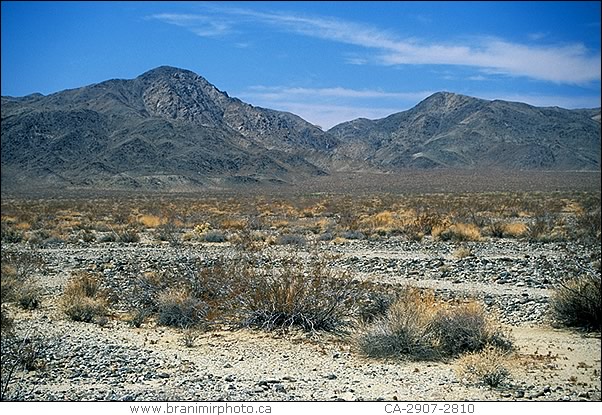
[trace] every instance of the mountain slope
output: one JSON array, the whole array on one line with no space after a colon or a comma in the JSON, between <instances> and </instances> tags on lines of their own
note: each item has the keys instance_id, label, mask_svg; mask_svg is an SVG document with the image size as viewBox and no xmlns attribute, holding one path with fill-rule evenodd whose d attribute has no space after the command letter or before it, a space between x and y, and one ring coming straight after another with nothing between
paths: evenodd
<instances>
[{"instance_id":1,"label":"mountain slope","mask_svg":"<svg viewBox=\"0 0 602 415\"><path fill-rule=\"evenodd\" d=\"M600 170L600 109L567 110L558 108L540 108L513 102L484 100L446 92L436 93L409 110L378 120L359 119L340 124L325 132L294 114L252 106L229 96L192 71L163 66L129 80L111 80L46 96L35 94L24 97L2 97L1 152L2 188L60 187L123 188L193 190L210 186L227 186L232 184L297 182L334 171L381 171L396 172L408 168L480 168L560 170Z\"/></svg>"},{"instance_id":2,"label":"mountain slope","mask_svg":"<svg viewBox=\"0 0 602 415\"><path fill-rule=\"evenodd\" d=\"M569 110L558 108L539 108L525 104L498 100L489 101L441 91L429 97L410 110L394 114L379 120L360 119L340 124L328 131L341 142L337 149L337 153L355 158L362 157L369 164L386 169L436 167L522 169L581 170L600 170L600 110Z\"/></svg>"},{"instance_id":3,"label":"mountain slope","mask_svg":"<svg viewBox=\"0 0 602 415\"><path fill-rule=\"evenodd\" d=\"M232 98L192 72L170 67L160 67L131 80L112 80L89 86L45 96L37 94L22 98L2 97L2 177L11 182L18 183L40 178L52 184L95 186L157 187L178 185L195 187L206 182L229 180L275 181L290 180L300 176L325 174L325 170L317 165L328 165L323 150L335 145L335 139L293 114L254 107Z\"/></svg>"}]
</instances>

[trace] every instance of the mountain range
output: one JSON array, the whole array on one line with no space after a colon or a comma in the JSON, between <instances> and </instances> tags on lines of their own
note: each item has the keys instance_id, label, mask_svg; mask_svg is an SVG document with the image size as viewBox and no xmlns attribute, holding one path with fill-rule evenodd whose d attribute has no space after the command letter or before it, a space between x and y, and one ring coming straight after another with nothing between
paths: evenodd
<instances>
[{"instance_id":1,"label":"mountain range","mask_svg":"<svg viewBox=\"0 0 602 415\"><path fill-rule=\"evenodd\" d=\"M600 170L600 109L569 110L556 107L545 108L498 100L490 101L447 92L434 93L411 109L377 120L359 119L343 123L325 131L294 114L253 106L230 96L191 71L163 66L129 80L113 80L49 95L34 94L23 97L1 96L1 161L3 189L29 187L159 189L189 190L252 183L292 183L338 171L395 173L408 169L432 168L523 170Z\"/></svg>"}]
</instances>

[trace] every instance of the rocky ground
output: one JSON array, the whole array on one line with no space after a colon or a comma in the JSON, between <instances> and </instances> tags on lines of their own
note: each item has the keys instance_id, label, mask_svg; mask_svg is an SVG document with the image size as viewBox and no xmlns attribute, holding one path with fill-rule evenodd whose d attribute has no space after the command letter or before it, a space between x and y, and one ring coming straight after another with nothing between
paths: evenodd
<instances>
[{"instance_id":1,"label":"rocky ground","mask_svg":"<svg viewBox=\"0 0 602 415\"><path fill-rule=\"evenodd\" d=\"M144 271L168 268L189 272L197 263L229 255L233 248L228 244L188 244L177 247L144 241L134 244L107 243L58 245L40 249L45 265L37 278L46 291L42 306L34 311L14 310L18 332L43 335L46 340L46 366L42 369L17 373L10 396L14 399L35 400L361 400L601 400L600 336L551 327L548 313L551 290L559 279L580 272L599 273L600 244L582 245L574 242L536 243L509 239L457 244L426 239L418 243L392 237L376 241L358 240L337 244L322 242L312 249L329 254L329 266L349 271L355 278L397 286L410 285L433 288L441 297L471 296L477 298L510 329L517 348L511 380L497 388L465 383L456 372L457 361L426 362L379 360L363 357L352 346L347 337L325 334L309 337L300 332L272 333L257 330L216 328L198 334L193 347L182 345L182 330L156 326L151 320L138 328L129 326L119 305L105 326L71 321L59 310L56 299L73 270L94 270L102 273L104 281L115 291L126 297L133 277ZM277 256L283 246L267 247L266 258ZM459 259L458 248L471 254Z\"/></svg>"}]
</instances>

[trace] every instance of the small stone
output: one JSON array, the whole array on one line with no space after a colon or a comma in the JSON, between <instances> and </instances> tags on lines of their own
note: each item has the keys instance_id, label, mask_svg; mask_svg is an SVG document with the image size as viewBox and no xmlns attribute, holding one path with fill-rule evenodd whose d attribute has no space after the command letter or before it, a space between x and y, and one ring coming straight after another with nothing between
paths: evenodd
<instances>
[{"instance_id":1,"label":"small stone","mask_svg":"<svg viewBox=\"0 0 602 415\"><path fill-rule=\"evenodd\" d=\"M525 391L521 389L520 389L516 391L514 396L516 397L514 398L523 398L525 395Z\"/></svg>"},{"instance_id":2,"label":"small stone","mask_svg":"<svg viewBox=\"0 0 602 415\"><path fill-rule=\"evenodd\" d=\"M169 378L170 376L171 375L165 372L161 372L157 374L157 377L162 378Z\"/></svg>"},{"instance_id":3,"label":"small stone","mask_svg":"<svg viewBox=\"0 0 602 415\"><path fill-rule=\"evenodd\" d=\"M276 379L267 379L263 380L260 380L257 384L260 386L268 386L269 384L276 383L280 383L280 380Z\"/></svg>"},{"instance_id":4,"label":"small stone","mask_svg":"<svg viewBox=\"0 0 602 415\"><path fill-rule=\"evenodd\" d=\"M334 374L329 374L324 377L329 380L333 380L337 378L338 377Z\"/></svg>"}]
</instances>

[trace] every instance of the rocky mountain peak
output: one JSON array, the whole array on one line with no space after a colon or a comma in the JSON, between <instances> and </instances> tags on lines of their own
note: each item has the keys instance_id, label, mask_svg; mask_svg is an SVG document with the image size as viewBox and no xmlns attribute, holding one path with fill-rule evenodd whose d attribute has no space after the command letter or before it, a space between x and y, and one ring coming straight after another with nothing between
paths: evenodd
<instances>
[{"instance_id":1,"label":"rocky mountain peak","mask_svg":"<svg viewBox=\"0 0 602 415\"><path fill-rule=\"evenodd\" d=\"M191 122L207 126L214 126L221 122L229 97L203 78L191 71L181 69L168 66L162 66L145 73L135 80L144 83L142 98L146 111L154 116L175 120Z\"/></svg>"}]
</instances>

